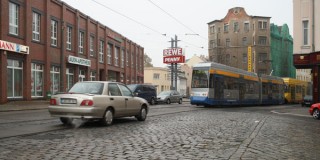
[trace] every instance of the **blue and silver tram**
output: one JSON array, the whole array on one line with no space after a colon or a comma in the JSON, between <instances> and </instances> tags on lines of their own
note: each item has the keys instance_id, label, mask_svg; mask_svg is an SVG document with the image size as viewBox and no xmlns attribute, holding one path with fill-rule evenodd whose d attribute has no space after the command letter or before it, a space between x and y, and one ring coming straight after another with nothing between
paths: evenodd
<instances>
[{"instance_id":1,"label":"blue and silver tram","mask_svg":"<svg viewBox=\"0 0 320 160\"><path fill-rule=\"evenodd\" d=\"M282 79L277 77L264 75L259 77L256 73L251 72L217 63L211 62L209 63L200 63L193 66L192 80L191 85L191 90L190 103L196 105L212 106L217 105L250 105L273 104L279 104L284 103L283 91L284 84Z\"/></svg>"}]
</instances>

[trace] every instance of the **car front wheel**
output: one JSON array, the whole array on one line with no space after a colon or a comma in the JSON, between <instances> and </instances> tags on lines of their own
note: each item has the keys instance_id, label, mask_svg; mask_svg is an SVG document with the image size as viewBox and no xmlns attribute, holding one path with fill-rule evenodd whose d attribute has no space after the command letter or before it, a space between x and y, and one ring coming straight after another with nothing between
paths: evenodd
<instances>
[{"instance_id":1,"label":"car front wheel","mask_svg":"<svg viewBox=\"0 0 320 160\"><path fill-rule=\"evenodd\" d=\"M313 116L312 114L313 118L314 118L319 120L320 118L320 113L319 109L314 109L313 112Z\"/></svg>"},{"instance_id":2,"label":"car front wheel","mask_svg":"<svg viewBox=\"0 0 320 160\"><path fill-rule=\"evenodd\" d=\"M151 105L154 105L155 103L155 99L153 97L150 102Z\"/></svg>"},{"instance_id":3,"label":"car front wheel","mask_svg":"<svg viewBox=\"0 0 320 160\"><path fill-rule=\"evenodd\" d=\"M142 107L138 116L136 116L137 120L141 121L145 121L145 120L147 117L147 111L146 107Z\"/></svg>"},{"instance_id":4,"label":"car front wheel","mask_svg":"<svg viewBox=\"0 0 320 160\"><path fill-rule=\"evenodd\" d=\"M71 125L73 120L72 118L60 117L60 121L65 125Z\"/></svg>"},{"instance_id":5,"label":"car front wheel","mask_svg":"<svg viewBox=\"0 0 320 160\"><path fill-rule=\"evenodd\" d=\"M171 102L170 99L167 99L166 102L168 104L172 103Z\"/></svg>"},{"instance_id":6,"label":"car front wheel","mask_svg":"<svg viewBox=\"0 0 320 160\"><path fill-rule=\"evenodd\" d=\"M100 122L101 122L101 124L105 126L109 126L112 125L114 119L113 114L113 110L109 108L108 108L105 113L104 117L102 118Z\"/></svg>"},{"instance_id":7,"label":"car front wheel","mask_svg":"<svg viewBox=\"0 0 320 160\"><path fill-rule=\"evenodd\" d=\"M179 99L179 102L177 103L182 104L182 99Z\"/></svg>"}]
</instances>

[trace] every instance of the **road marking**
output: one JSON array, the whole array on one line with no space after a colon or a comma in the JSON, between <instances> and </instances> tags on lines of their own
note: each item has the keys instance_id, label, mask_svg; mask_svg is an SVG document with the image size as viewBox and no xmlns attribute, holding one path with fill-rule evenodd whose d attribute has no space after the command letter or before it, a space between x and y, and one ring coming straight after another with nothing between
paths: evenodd
<instances>
[{"instance_id":1,"label":"road marking","mask_svg":"<svg viewBox=\"0 0 320 160\"><path fill-rule=\"evenodd\" d=\"M291 115L303 117L309 117L311 116L299 114L289 113L283 113L272 110L271 112L276 114L285 115Z\"/></svg>"}]
</instances>

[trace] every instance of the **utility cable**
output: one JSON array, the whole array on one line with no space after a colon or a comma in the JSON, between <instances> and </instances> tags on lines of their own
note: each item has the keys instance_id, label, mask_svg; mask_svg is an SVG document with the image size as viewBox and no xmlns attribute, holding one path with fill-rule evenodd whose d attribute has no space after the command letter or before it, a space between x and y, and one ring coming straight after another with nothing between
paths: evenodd
<instances>
[{"instance_id":1,"label":"utility cable","mask_svg":"<svg viewBox=\"0 0 320 160\"><path fill-rule=\"evenodd\" d=\"M106 5L103 4L98 2L99 1L93 0L92 1L110 10L115 13L120 15L138 24L151 30L163 36L166 36L166 34L164 34L144 24L138 21L123 14L111 8L106 6Z\"/></svg>"},{"instance_id":2,"label":"utility cable","mask_svg":"<svg viewBox=\"0 0 320 160\"><path fill-rule=\"evenodd\" d=\"M156 4L151 0L147 0L166 14L177 22L181 25L188 29L189 30L194 34L198 35L202 38L206 40L209 40L207 38L203 37L202 36L198 34L189 27L188 26L184 24L176 18L166 11Z\"/></svg>"}]
</instances>

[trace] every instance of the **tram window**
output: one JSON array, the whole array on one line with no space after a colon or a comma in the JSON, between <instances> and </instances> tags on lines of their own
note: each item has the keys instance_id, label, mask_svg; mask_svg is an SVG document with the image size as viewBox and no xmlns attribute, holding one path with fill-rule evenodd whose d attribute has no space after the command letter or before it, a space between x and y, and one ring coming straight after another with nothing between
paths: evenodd
<instances>
[{"instance_id":1,"label":"tram window","mask_svg":"<svg viewBox=\"0 0 320 160\"><path fill-rule=\"evenodd\" d=\"M263 83L262 86L262 93L263 95L267 95L268 93L268 91L267 84Z\"/></svg>"},{"instance_id":2,"label":"tram window","mask_svg":"<svg viewBox=\"0 0 320 160\"><path fill-rule=\"evenodd\" d=\"M301 93L301 86L296 86L296 93Z\"/></svg>"},{"instance_id":3,"label":"tram window","mask_svg":"<svg viewBox=\"0 0 320 160\"><path fill-rule=\"evenodd\" d=\"M209 88L214 88L214 79L213 76L214 78L213 74L210 74L209 83Z\"/></svg>"},{"instance_id":4,"label":"tram window","mask_svg":"<svg viewBox=\"0 0 320 160\"><path fill-rule=\"evenodd\" d=\"M208 73L207 71L199 70L194 70L192 76L192 88L207 88L208 86Z\"/></svg>"}]
</instances>

